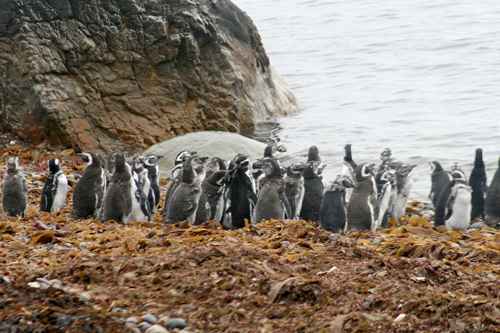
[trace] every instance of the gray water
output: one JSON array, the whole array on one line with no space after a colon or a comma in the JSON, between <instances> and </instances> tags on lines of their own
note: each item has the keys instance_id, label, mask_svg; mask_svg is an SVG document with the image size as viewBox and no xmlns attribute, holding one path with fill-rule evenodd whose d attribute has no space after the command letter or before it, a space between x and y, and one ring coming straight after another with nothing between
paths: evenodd
<instances>
[{"instance_id":1,"label":"gray water","mask_svg":"<svg viewBox=\"0 0 500 333\"><path fill-rule=\"evenodd\" d=\"M476 148L481 146L485 151L489 179L493 176L500 150L500 9L499 0L340 0L234 0L254 21L259 30L272 64L285 79L299 100L301 113L281 120L283 141L291 151L299 151L313 144L318 145L329 166L325 177L332 178L339 172L345 143L352 143L355 161L376 161L383 147L390 147L396 159L420 164L415 173L414 197L423 198L428 194L430 184L428 162L437 159L447 168L458 162L469 173Z\"/></svg>"}]
</instances>

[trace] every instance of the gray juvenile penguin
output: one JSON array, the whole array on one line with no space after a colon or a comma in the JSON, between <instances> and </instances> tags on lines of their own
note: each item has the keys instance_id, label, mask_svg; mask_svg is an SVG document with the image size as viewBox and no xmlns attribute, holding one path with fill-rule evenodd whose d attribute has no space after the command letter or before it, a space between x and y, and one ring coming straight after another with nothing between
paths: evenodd
<instances>
[{"instance_id":1,"label":"gray juvenile penguin","mask_svg":"<svg viewBox=\"0 0 500 333\"><path fill-rule=\"evenodd\" d=\"M87 162L87 166L82 177L78 180L73 193L73 214L75 218L82 218L82 219L95 217L96 218L100 216L104 195L106 191L106 176L104 168L102 166L102 162L98 155L91 153L80 153L81 159Z\"/></svg>"},{"instance_id":2,"label":"gray juvenile penguin","mask_svg":"<svg viewBox=\"0 0 500 333\"><path fill-rule=\"evenodd\" d=\"M174 166L170 173L170 178L169 176L170 181L167 185L164 205L162 214L165 218L167 210L172 198L173 194L182 181L182 175L184 162L189 158L196 155L196 152L184 151L180 151L177 155L174 161Z\"/></svg>"},{"instance_id":3,"label":"gray juvenile penguin","mask_svg":"<svg viewBox=\"0 0 500 333\"><path fill-rule=\"evenodd\" d=\"M488 225L494 226L500 224L500 158L499 160L498 169L497 169L488 189L485 203L485 207L486 221Z\"/></svg>"},{"instance_id":4,"label":"gray juvenile penguin","mask_svg":"<svg viewBox=\"0 0 500 333\"><path fill-rule=\"evenodd\" d=\"M358 165L355 171L356 181L356 186L353 191L348 206L348 217L349 219L348 228L354 230L369 230L373 228L375 223L375 202L377 195L377 191L374 176L374 165L364 163L359 165Z\"/></svg>"},{"instance_id":5,"label":"gray juvenile penguin","mask_svg":"<svg viewBox=\"0 0 500 333\"><path fill-rule=\"evenodd\" d=\"M205 160L195 156L191 156L183 163L182 174L182 180L173 193L164 219L167 224L173 224L186 221L194 225L195 221L202 189L201 185L205 175L204 164Z\"/></svg>"},{"instance_id":6,"label":"gray juvenile penguin","mask_svg":"<svg viewBox=\"0 0 500 333\"><path fill-rule=\"evenodd\" d=\"M124 154L116 154L114 160L115 164L114 169L109 186L104 198L103 211L101 219L103 221L113 220L117 222L127 223L132 210L132 191L131 187L132 177L130 167L127 165Z\"/></svg>"},{"instance_id":7,"label":"gray juvenile penguin","mask_svg":"<svg viewBox=\"0 0 500 333\"><path fill-rule=\"evenodd\" d=\"M255 209L255 219L256 223L269 219L283 219L290 216L290 206L287 198L285 194L285 185L281 168L278 161L272 158L265 158L263 161L263 169L265 176L261 181L260 190L257 197L257 203Z\"/></svg>"},{"instance_id":8,"label":"gray juvenile penguin","mask_svg":"<svg viewBox=\"0 0 500 333\"><path fill-rule=\"evenodd\" d=\"M346 188L353 188L354 185L348 176L338 176L335 181L326 188L321 204L320 215L320 224L322 228L332 232L339 233L344 231L347 227L346 193Z\"/></svg>"},{"instance_id":9,"label":"gray juvenile penguin","mask_svg":"<svg viewBox=\"0 0 500 333\"><path fill-rule=\"evenodd\" d=\"M324 187L321 174L325 165L321 163L321 160L317 146L310 146L308 153L308 158L307 163L308 165L305 169L303 174L304 178L305 191L300 217L302 219L310 221L319 222L320 218L319 216L321 203L324 191Z\"/></svg>"},{"instance_id":10,"label":"gray juvenile penguin","mask_svg":"<svg viewBox=\"0 0 500 333\"><path fill-rule=\"evenodd\" d=\"M472 198L471 200L472 204L471 219L480 218L485 218L485 213L484 209L485 203L485 199L487 188L487 178L485 164L483 160L483 153L482 149L478 148L475 153L474 165L469 179L469 183L472 189Z\"/></svg>"},{"instance_id":11,"label":"gray juvenile penguin","mask_svg":"<svg viewBox=\"0 0 500 333\"><path fill-rule=\"evenodd\" d=\"M25 178L19 166L19 157L10 157L7 162L7 168L4 176L3 187L3 211L9 216L13 217L20 216L24 217L27 205L27 187Z\"/></svg>"},{"instance_id":12,"label":"gray juvenile penguin","mask_svg":"<svg viewBox=\"0 0 500 333\"><path fill-rule=\"evenodd\" d=\"M451 186L452 178L449 172L445 171L439 162L435 161L430 163L431 173L431 191L429 197L434 205L435 211L435 217L434 226L441 226L445 224L448 199L451 192Z\"/></svg>"}]
</instances>

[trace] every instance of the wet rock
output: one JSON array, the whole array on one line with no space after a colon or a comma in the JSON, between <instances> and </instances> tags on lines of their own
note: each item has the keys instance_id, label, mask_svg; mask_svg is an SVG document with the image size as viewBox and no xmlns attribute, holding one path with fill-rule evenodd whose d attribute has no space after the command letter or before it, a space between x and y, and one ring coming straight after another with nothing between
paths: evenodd
<instances>
[{"instance_id":1,"label":"wet rock","mask_svg":"<svg viewBox=\"0 0 500 333\"><path fill-rule=\"evenodd\" d=\"M46 140L55 145L73 146L75 150L118 149L126 147L142 148L178 135L199 130L248 131L259 123L296 109L295 98L272 68L256 28L250 18L229 0L157 1L153 0L139 1L109 0L95 1L36 1L20 0L7 2L0 7L0 74L6 84L0 86L0 130L15 134L24 140L36 143Z\"/></svg>"},{"instance_id":2,"label":"wet rock","mask_svg":"<svg viewBox=\"0 0 500 333\"><path fill-rule=\"evenodd\" d=\"M147 314L143 316L143 321L144 321L151 324L155 324L158 320L158 319L155 315L151 314Z\"/></svg>"},{"instance_id":3,"label":"wet rock","mask_svg":"<svg viewBox=\"0 0 500 333\"><path fill-rule=\"evenodd\" d=\"M145 333L168 333L168 330L163 327L164 326L158 325L154 325L147 329Z\"/></svg>"},{"instance_id":4,"label":"wet rock","mask_svg":"<svg viewBox=\"0 0 500 333\"><path fill-rule=\"evenodd\" d=\"M128 333L141 333L141 331L136 324L128 322L125 325L125 332Z\"/></svg>"},{"instance_id":5,"label":"wet rock","mask_svg":"<svg viewBox=\"0 0 500 333\"><path fill-rule=\"evenodd\" d=\"M146 322L141 322L138 326L139 329L143 332L144 332L149 329L152 325L150 323Z\"/></svg>"},{"instance_id":6,"label":"wet rock","mask_svg":"<svg viewBox=\"0 0 500 333\"><path fill-rule=\"evenodd\" d=\"M79 296L79 300L82 302L88 302L91 300L91 296L90 293L86 292L81 292Z\"/></svg>"},{"instance_id":7,"label":"wet rock","mask_svg":"<svg viewBox=\"0 0 500 333\"><path fill-rule=\"evenodd\" d=\"M183 329L187 327L187 323L184 319L180 318L169 318L169 319L165 321L164 326L168 329L170 330L175 329Z\"/></svg>"},{"instance_id":8,"label":"wet rock","mask_svg":"<svg viewBox=\"0 0 500 333\"><path fill-rule=\"evenodd\" d=\"M137 317L130 317L126 319L126 323L138 324L139 322L139 318Z\"/></svg>"}]
</instances>

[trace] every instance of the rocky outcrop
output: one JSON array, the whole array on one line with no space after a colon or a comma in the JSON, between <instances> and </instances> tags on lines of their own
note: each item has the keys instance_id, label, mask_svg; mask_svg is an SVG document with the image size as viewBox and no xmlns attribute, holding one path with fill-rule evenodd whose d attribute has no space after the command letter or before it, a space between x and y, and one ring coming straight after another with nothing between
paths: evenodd
<instances>
[{"instance_id":1,"label":"rocky outcrop","mask_svg":"<svg viewBox=\"0 0 500 333\"><path fill-rule=\"evenodd\" d=\"M0 128L35 143L45 141L54 144L89 150L98 149L142 148L177 135L199 130L220 130L238 132L251 130L257 122L295 111L295 99L273 72L257 31L250 18L228 0L0 0Z\"/></svg>"}]
</instances>

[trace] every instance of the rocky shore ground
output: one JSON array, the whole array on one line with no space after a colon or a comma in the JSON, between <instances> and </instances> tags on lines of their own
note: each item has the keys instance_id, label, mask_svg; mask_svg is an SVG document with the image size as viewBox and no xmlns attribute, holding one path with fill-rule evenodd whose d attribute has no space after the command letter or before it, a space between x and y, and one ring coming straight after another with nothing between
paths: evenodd
<instances>
[{"instance_id":1,"label":"rocky shore ground","mask_svg":"<svg viewBox=\"0 0 500 333\"><path fill-rule=\"evenodd\" d=\"M77 221L71 218L69 208L56 216L37 212L46 158L54 156L63 157L65 170L70 179L83 168L72 151L48 152L44 149L10 146L0 151L0 170L8 154L19 154L25 168L29 186L30 206L26 217L21 219L0 217L0 332L362 332L500 332L500 231L489 228L474 229L463 233L433 227L423 204L411 202L407 215L399 224L375 233L354 232L343 235L332 234L304 221L269 221L237 231L223 231L216 222L195 228L188 225L165 226L157 215L153 223L124 225L87 220Z\"/></svg>"}]
</instances>

